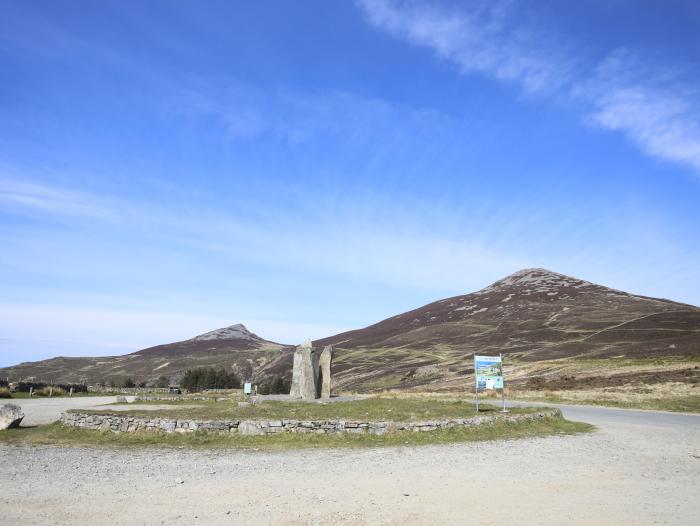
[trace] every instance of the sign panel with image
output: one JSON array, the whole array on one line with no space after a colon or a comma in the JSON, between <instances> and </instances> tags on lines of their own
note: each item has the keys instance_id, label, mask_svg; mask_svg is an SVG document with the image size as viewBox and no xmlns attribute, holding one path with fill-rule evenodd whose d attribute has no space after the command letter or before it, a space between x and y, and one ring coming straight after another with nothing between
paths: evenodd
<instances>
[{"instance_id":1,"label":"sign panel with image","mask_svg":"<svg viewBox=\"0 0 700 526\"><path fill-rule=\"evenodd\" d=\"M503 389L504 386L502 364L502 358L499 356L495 357L489 356L478 356L474 355L474 366L477 390L496 389Z\"/></svg>"}]
</instances>

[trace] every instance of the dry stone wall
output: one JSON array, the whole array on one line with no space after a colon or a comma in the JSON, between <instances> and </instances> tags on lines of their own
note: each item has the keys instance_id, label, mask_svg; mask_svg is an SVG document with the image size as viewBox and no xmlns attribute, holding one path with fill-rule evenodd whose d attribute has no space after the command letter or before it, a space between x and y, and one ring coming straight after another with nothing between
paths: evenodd
<instances>
[{"instance_id":1,"label":"dry stone wall","mask_svg":"<svg viewBox=\"0 0 700 526\"><path fill-rule=\"evenodd\" d=\"M134 399L135 402L152 401L175 401L179 402L184 401L217 401L215 402L231 400L231 397L219 397L191 396L184 396L178 395L176 396L136 396Z\"/></svg>"},{"instance_id":2,"label":"dry stone wall","mask_svg":"<svg viewBox=\"0 0 700 526\"><path fill-rule=\"evenodd\" d=\"M286 432L327 434L332 433L367 433L381 435L388 432L399 431L425 432L456 427L471 427L499 422L518 422L542 420L561 416L559 409L544 409L534 413L522 414L502 414L486 416L478 416L462 419L435 420L418 422L389 422L329 420L272 420L268 421L246 420L207 420L175 419L155 417L134 417L126 415L103 415L79 413L62 413L60 421L63 425L89 430L120 432L153 431L162 431L166 433L180 432L185 433L201 430L221 432L236 432L246 435L262 435Z\"/></svg>"}]
</instances>

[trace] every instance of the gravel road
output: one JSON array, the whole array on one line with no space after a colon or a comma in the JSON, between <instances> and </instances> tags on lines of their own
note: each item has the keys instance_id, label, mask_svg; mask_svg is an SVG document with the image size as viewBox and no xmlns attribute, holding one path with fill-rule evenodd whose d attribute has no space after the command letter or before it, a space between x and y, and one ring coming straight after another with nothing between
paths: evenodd
<instances>
[{"instance_id":1,"label":"gravel road","mask_svg":"<svg viewBox=\"0 0 700 526\"><path fill-rule=\"evenodd\" d=\"M700 416L573 407L573 411L600 428L596 433L572 437L562 436L512 441L389 449L268 452L157 450L122 450L42 447L32 448L0 445L0 515L6 524L308 524L480 524L564 524L570 525L613 524L697 524L700 519Z\"/></svg>"},{"instance_id":2,"label":"gravel road","mask_svg":"<svg viewBox=\"0 0 700 526\"><path fill-rule=\"evenodd\" d=\"M61 413L70 409L86 408L90 408L101 405L114 403L117 400L115 396L78 396L74 397L41 398L23 399L16 399L0 401L3 403L11 403L20 406L25 414L22 424L24 426L30 426L50 423L57 420ZM126 397L130 402L134 397Z\"/></svg>"}]
</instances>

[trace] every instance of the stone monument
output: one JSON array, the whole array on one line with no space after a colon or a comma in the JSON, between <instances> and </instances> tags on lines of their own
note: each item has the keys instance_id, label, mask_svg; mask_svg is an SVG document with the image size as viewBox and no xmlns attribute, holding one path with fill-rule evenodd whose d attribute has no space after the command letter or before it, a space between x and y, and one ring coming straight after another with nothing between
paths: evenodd
<instances>
[{"instance_id":1,"label":"stone monument","mask_svg":"<svg viewBox=\"0 0 700 526\"><path fill-rule=\"evenodd\" d=\"M294 354L293 365L292 383L289 397L305 400L312 400L320 398L330 399L331 391L331 368L333 349L330 345L321 350L313 348L310 339L297 347Z\"/></svg>"}]
</instances>

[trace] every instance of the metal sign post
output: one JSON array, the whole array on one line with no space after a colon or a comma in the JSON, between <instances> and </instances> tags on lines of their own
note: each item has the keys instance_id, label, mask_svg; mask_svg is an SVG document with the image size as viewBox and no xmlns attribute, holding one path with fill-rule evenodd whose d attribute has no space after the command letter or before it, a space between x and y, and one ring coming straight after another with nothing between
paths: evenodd
<instances>
[{"instance_id":1,"label":"metal sign post","mask_svg":"<svg viewBox=\"0 0 700 526\"><path fill-rule=\"evenodd\" d=\"M509 411L506 409L505 396L505 386L504 382L501 389L502 393L502 401L503 407L501 412L503 413L507 413ZM503 364L502 359L502 354L498 354L501 360L501 368Z\"/></svg>"},{"instance_id":2,"label":"metal sign post","mask_svg":"<svg viewBox=\"0 0 700 526\"><path fill-rule=\"evenodd\" d=\"M476 411L478 414L479 410L479 389L477 373L476 362L476 356L475 354L473 355L474 365L475 390L476 400Z\"/></svg>"}]
</instances>

